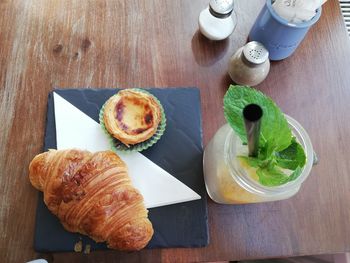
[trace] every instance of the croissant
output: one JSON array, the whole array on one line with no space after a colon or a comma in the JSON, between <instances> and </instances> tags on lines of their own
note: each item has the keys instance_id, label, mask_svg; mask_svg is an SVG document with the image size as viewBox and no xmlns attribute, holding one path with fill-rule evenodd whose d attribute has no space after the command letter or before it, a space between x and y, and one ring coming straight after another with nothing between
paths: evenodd
<instances>
[{"instance_id":1,"label":"croissant","mask_svg":"<svg viewBox=\"0 0 350 263\"><path fill-rule=\"evenodd\" d=\"M125 163L112 151L104 151L94 153L74 149L70 150L53 150L37 155L29 165L29 178L33 186L44 193L44 201L50 211L58 217L66 230L73 232L78 232L89 236L97 242L107 242L108 247L115 249L131 251L141 249L146 246L153 234L152 225L148 218L148 211L144 205L142 195L134 188L128 175Z\"/></svg>"}]
</instances>

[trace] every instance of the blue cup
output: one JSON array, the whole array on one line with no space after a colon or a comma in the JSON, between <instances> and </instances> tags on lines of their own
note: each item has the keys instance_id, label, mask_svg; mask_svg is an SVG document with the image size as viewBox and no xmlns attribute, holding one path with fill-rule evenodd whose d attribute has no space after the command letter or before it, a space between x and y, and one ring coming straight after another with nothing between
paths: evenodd
<instances>
[{"instance_id":1,"label":"blue cup","mask_svg":"<svg viewBox=\"0 0 350 263\"><path fill-rule=\"evenodd\" d=\"M272 6L271 0L267 0L265 5L256 20L250 32L249 37L250 41L257 41L263 44L269 52L269 60L281 60L292 55L307 33L310 27L318 21L321 15L322 8L317 9L316 14L311 20L297 24L293 24L282 18L275 12Z\"/></svg>"}]
</instances>

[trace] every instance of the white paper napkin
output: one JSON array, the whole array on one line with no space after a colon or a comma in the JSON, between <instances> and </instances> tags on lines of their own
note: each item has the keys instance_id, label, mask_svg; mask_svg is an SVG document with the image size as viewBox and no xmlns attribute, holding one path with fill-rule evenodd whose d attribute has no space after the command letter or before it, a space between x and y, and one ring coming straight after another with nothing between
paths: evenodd
<instances>
[{"instance_id":1,"label":"white paper napkin","mask_svg":"<svg viewBox=\"0 0 350 263\"><path fill-rule=\"evenodd\" d=\"M127 164L130 176L134 186L140 191L144 198L145 204L147 208L151 208L200 199L201 197L191 189L164 170L140 153L136 152L130 153L117 152L121 159ZM109 144L108 138L101 128L99 124L70 103L54 92L54 104L56 129L57 149L63 149L76 148L93 152L107 150L111 148Z\"/></svg>"},{"instance_id":2,"label":"white paper napkin","mask_svg":"<svg viewBox=\"0 0 350 263\"><path fill-rule=\"evenodd\" d=\"M315 15L317 9L327 0L286 0L276 0L272 5L274 9L277 14L291 23L300 23L311 20Z\"/></svg>"}]
</instances>

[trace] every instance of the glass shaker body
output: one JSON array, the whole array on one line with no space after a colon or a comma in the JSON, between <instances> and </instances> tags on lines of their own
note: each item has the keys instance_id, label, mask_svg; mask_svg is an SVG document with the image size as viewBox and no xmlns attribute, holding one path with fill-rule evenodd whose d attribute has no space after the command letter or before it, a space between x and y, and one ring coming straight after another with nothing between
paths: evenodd
<instances>
[{"instance_id":1,"label":"glass shaker body","mask_svg":"<svg viewBox=\"0 0 350 263\"><path fill-rule=\"evenodd\" d=\"M260 48L256 49L256 45L253 49L247 46L250 42L245 46L238 49L234 55L230 58L228 68L228 73L233 81L238 84L243 85L255 86L262 82L267 76L269 72L270 68L270 62L268 58L268 53L266 49L259 43L259 47ZM259 63L255 62L260 55L266 53L265 58L258 60ZM248 51L244 49L249 49Z\"/></svg>"},{"instance_id":2,"label":"glass shaker body","mask_svg":"<svg viewBox=\"0 0 350 263\"><path fill-rule=\"evenodd\" d=\"M221 40L225 39L230 36L233 32L236 25L236 17L235 13L233 9L233 0L211 0L208 7L201 11L198 22L199 24L199 29L202 34L206 37L211 40Z\"/></svg>"}]
</instances>

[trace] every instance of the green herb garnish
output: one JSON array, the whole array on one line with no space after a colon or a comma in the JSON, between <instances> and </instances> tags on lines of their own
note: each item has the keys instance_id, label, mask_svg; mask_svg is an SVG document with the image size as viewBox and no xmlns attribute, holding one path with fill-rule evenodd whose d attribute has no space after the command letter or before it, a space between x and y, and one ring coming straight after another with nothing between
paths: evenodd
<instances>
[{"instance_id":1,"label":"green herb garnish","mask_svg":"<svg viewBox=\"0 0 350 263\"><path fill-rule=\"evenodd\" d=\"M263 116L261 122L261 132L259 140L258 156L254 157L240 156L239 158L243 159L251 166L257 168L257 174L259 178L259 182L263 185L268 186L278 186L294 180L299 176L306 161L305 153L302 147L293 136L287 121L284 115L277 105L271 99L255 89L245 86L235 86L231 85L226 93L224 100L224 110L225 118L245 145L247 143L247 139L242 112L245 106L252 103L257 104L263 109ZM287 169L292 171L289 176L282 169Z\"/></svg>"}]
</instances>

